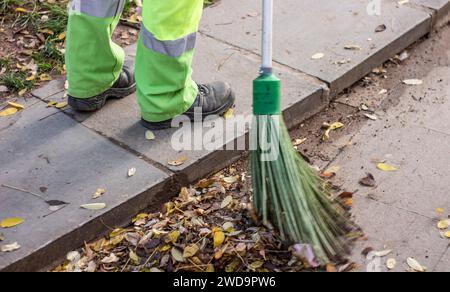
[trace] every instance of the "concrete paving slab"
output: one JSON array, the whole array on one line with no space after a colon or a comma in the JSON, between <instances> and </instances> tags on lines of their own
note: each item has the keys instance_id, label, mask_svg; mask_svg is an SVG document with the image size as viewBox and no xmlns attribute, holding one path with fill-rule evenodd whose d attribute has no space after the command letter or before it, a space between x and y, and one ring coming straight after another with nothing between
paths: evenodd
<instances>
[{"instance_id":1,"label":"concrete paving slab","mask_svg":"<svg viewBox=\"0 0 450 292\"><path fill-rule=\"evenodd\" d=\"M427 106L432 105L432 101L439 105L439 99L443 97L449 88L444 88L449 81L442 77L448 76L449 72L442 68L450 67L450 52L448 48L450 41L450 30L444 29L432 37L407 50L409 57L399 65L388 62L384 66L387 72L383 74L387 78L380 78L375 75L371 75L371 82L361 82L360 84L365 86L356 86L352 88L338 97L337 101L357 108L364 104L381 114L388 109L397 104L404 94L411 93L411 98L416 99L420 103L427 102ZM402 80L417 78L418 79L423 79L431 73L435 76L429 80L432 82L419 87L413 87L402 84ZM382 89L388 90L385 94L379 94ZM433 87L433 91L426 90ZM430 94L435 93L432 98Z\"/></svg>"},{"instance_id":2,"label":"concrete paving slab","mask_svg":"<svg viewBox=\"0 0 450 292\"><path fill-rule=\"evenodd\" d=\"M450 5L450 1L446 0L412 0L409 2L415 4L430 8L434 10L439 11L443 9L447 6Z\"/></svg>"},{"instance_id":3,"label":"concrete paving slab","mask_svg":"<svg viewBox=\"0 0 450 292\"><path fill-rule=\"evenodd\" d=\"M450 199L447 194L449 189L448 182L450 175L448 168L450 158L450 133L446 126L450 121L448 114L450 110L450 98L448 94L450 90L450 67L435 67L422 78L424 85L403 88L396 104L381 115L378 121L369 122L355 137L353 141L354 145L346 150L334 163L343 164L341 173L350 173L359 174L361 179L366 172L373 173L378 183L378 187L374 189L361 188L358 184L359 177L348 184L349 189L361 189L360 195L370 195L385 203L430 217L437 207L450 208ZM389 173L378 170L374 162L383 160L400 168L397 172Z\"/></svg>"},{"instance_id":4,"label":"concrete paving slab","mask_svg":"<svg viewBox=\"0 0 450 292\"><path fill-rule=\"evenodd\" d=\"M447 154L449 149L444 145L449 145L450 139L424 129L411 127L399 129L390 128L386 131L379 131L375 137L368 135L360 135L352 141L357 144L348 148L332 163L341 166L340 174L351 173L358 176L347 182L347 178L338 175L336 179L339 185L344 184L346 189L351 190L359 189L358 196L370 196L379 201L427 216L432 216L435 209L441 206L450 206L450 198L446 195L449 191L447 182L450 174L447 170L450 162ZM374 174L378 186L374 189L360 186L357 182L368 173ZM397 172L385 172L376 168L376 161L384 161L399 168ZM374 132L373 128L365 127L361 131ZM379 143L373 142L375 138Z\"/></svg>"},{"instance_id":5,"label":"concrete paving slab","mask_svg":"<svg viewBox=\"0 0 450 292\"><path fill-rule=\"evenodd\" d=\"M63 77L56 79L49 82L44 86L38 88L32 92L32 95L40 99L46 99L51 96L61 92L64 91L65 87L65 79L66 78Z\"/></svg>"},{"instance_id":6,"label":"concrete paving slab","mask_svg":"<svg viewBox=\"0 0 450 292\"><path fill-rule=\"evenodd\" d=\"M425 7L433 10L435 14L434 17L434 23L438 26L440 26L450 21L450 1L446 0L412 0L411 3Z\"/></svg>"},{"instance_id":7,"label":"concrete paving slab","mask_svg":"<svg viewBox=\"0 0 450 292\"><path fill-rule=\"evenodd\" d=\"M158 208L165 199L164 195L168 190L168 175L78 123L57 109L46 107L44 102L35 103L11 118L1 119L0 142L1 153L0 158L0 184L6 184L36 193L48 200L59 200L71 203L53 215L44 201L27 193L0 186L0 218L21 217L25 219L25 223L13 228L0 230L7 238L2 244L17 242L22 248L12 253L0 253L0 270L9 271L30 271L42 269L65 256L67 251L75 249L82 245L85 240L90 240L102 234L107 226L119 226L138 212L150 206ZM82 210L79 205L97 202L107 203L107 207L99 211ZM99 187L108 190L102 198L93 201L92 196ZM132 167L138 168L135 176L127 179L127 170Z\"/></svg>"},{"instance_id":8,"label":"concrete paving slab","mask_svg":"<svg viewBox=\"0 0 450 292\"><path fill-rule=\"evenodd\" d=\"M363 230L367 237L367 241L358 241L351 258L358 264L358 271L366 271L368 264L372 261L366 259L361 253L367 248L371 248L377 251L384 250L392 250L392 253L380 260L378 271L388 271L386 264L387 259L394 258L398 263L394 271L400 272L408 270L407 260L410 256L414 258L431 271L437 267L442 258L443 253L447 250L449 240L441 238L437 225L437 218L429 218L407 210L403 208L399 208L387 203L375 201L373 197L365 196L356 196L354 199L354 206L352 210L356 221ZM396 190L392 190L391 194L396 192ZM430 201L434 198L428 198ZM439 267L439 271L443 270Z\"/></svg>"},{"instance_id":9,"label":"concrete paving slab","mask_svg":"<svg viewBox=\"0 0 450 292\"><path fill-rule=\"evenodd\" d=\"M174 149L171 143L172 134L179 129L155 132L156 139L152 141L145 140L145 130L138 122L140 118L140 112L136 102L136 97L134 95L120 100L112 101L101 111L91 115L69 112L86 126L114 140L137 153L154 161L160 165L178 173L181 180L188 183L205 176L224 167L241 156L242 151L228 151L194 150L182 151ZM219 80L224 80L231 83L236 92L237 98L234 116L241 115L247 117L252 113L252 80L258 75L259 59L252 54L244 52L210 38L200 35L198 47L194 64L194 77L197 82L204 83ZM283 81L283 105L286 110L286 120L289 125L296 124L317 112L329 101L320 85L303 79L303 75L292 70L277 66L276 73ZM219 118L226 134L226 138L223 143L217 142L220 148L225 144L231 145L235 139L243 136L246 132L245 128L235 132L228 128L235 121L231 119L225 121ZM172 166L167 163L171 160L175 160L184 156L189 158L182 166ZM192 144L198 140L198 136L192 136ZM133 52L132 48L128 48L129 53ZM196 129L200 129L197 124Z\"/></svg>"},{"instance_id":10,"label":"concrete paving slab","mask_svg":"<svg viewBox=\"0 0 450 292\"><path fill-rule=\"evenodd\" d=\"M366 258L362 253L369 248L375 251L393 250L388 257L381 259L380 267L380 271L386 271L385 261L389 258L395 258L399 263L402 255L402 250L414 231L416 231L414 224L421 217L413 213L378 202L366 197L357 196L354 200L354 204L352 211L356 223L362 228L367 239L357 241L354 249L351 258L357 265L357 271L368 271L368 266L371 261ZM405 271L404 267L400 264L395 271Z\"/></svg>"},{"instance_id":11,"label":"concrete paving slab","mask_svg":"<svg viewBox=\"0 0 450 292\"><path fill-rule=\"evenodd\" d=\"M333 161L333 165L339 165L341 169L337 175L335 183L350 191L358 189L354 199L355 203L354 208L355 216L369 236L368 244L378 249L384 247L384 241L389 241L385 248L394 250L393 256L399 264L396 269L401 272L407 269L406 259L412 256L431 271L447 271L445 253L450 242L442 238L436 226L438 219L435 212L436 208L442 208L447 211L450 207L450 199L448 195L450 172L448 172L450 136L446 126L450 122L448 115L450 108L450 68L445 51L435 49L433 58L428 57L430 44L418 49L426 53L424 59L425 65L415 59L410 60L415 65L398 68L406 73L402 74L392 73L399 78L418 78L424 81L421 86L392 85L397 89L387 104L383 101L374 105L379 117L378 121L368 121L353 138L352 145L348 147ZM368 172L373 173L377 182L377 188L362 187L358 182ZM391 212L386 212L384 220L392 222L375 222L379 216L377 209L372 206L372 200L382 205ZM376 168L376 161L384 161L400 168L393 172L384 172ZM395 225L396 234L377 234L373 229L388 230ZM367 263L356 257L364 267ZM360 243L360 250L368 246ZM412 223L410 218L416 218ZM398 216L399 211L404 215Z\"/></svg>"},{"instance_id":12,"label":"concrete paving slab","mask_svg":"<svg viewBox=\"0 0 450 292\"><path fill-rule=\"evenodd\" d=\"M317 0L297 1L293 0L280 0L275 2L275 8L274 57L276 61L321 79L330 84L332 95L353 84L373 69L429 32L431 25L431 18L429 14L422 11L404 6L399 6L395 1L385 0L380 1L380 10L376 9L369 16L368 11L368 1L362 0L333 1ZM259 52L260 42L260 0L231 0L223 1L206 11L201 31L215 38L253 52ZM386 31L375 33L376 28L383 24L387 26ZM312 56L318 53L326 54L323 58L318 60L313 60ZM361 49L351 50L345 49L346 45Z\"/></svg>"},{"instance_id":13,"label":"concrete paving slab","mask_svg":"<svg viewBox=\"0 0 450 292\"><path fill-rule=\"evenodd\" d=\"M441 259L437 266L435 267L434 271L439 272L450 272L450 248L448 248L448 249Z\"/></svg>"}]
</instances>

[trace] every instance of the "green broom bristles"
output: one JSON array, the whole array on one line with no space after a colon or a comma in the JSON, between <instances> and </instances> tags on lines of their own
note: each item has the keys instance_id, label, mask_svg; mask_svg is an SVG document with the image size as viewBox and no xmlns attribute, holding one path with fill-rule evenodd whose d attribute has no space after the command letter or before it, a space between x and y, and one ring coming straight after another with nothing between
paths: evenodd
<instances>
[{"instance_id":1,"label":"green broom bristles","mask_svg":"<svg viewBox=\"0 0 450 292\"><path fill-rule=\"evenodd\" d=\"M343 255L348 253L348 242L345 236L355 227L350 221L347 213L337 202L333 201L323 182L314 171L301 157L293 147L288 131L281 116L277 115L256 115L253 130L252 144L254 143L251 153L251 163L253 186L253 198L255 209L265 225L273 225L280 233L281 237L285 240L296 243L308 244L313 247L318 261L322 264L326 264L333 260L338 260ZM272 144L272 149L261 149L261 145Z\"/></svg>"}]
</instances>

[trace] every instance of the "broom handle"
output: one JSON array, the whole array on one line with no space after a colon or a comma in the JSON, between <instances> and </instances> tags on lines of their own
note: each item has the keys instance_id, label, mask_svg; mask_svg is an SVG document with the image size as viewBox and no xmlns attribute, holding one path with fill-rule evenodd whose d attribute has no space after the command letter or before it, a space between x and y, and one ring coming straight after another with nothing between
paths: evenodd
<instances>
[{"instance_id":1,"label":"broom handle","mask_svg":"<svg viewBox=\"0 0 450 292\"><path fill-rule=\"evenodd\" d=\"M273 16L273 0L263 0L263 18L262 16L263 21L262 28L263 26L262 33L262 67L261 69L263 73L272 73L272 38Z\"/></svg>"}]
</instances>

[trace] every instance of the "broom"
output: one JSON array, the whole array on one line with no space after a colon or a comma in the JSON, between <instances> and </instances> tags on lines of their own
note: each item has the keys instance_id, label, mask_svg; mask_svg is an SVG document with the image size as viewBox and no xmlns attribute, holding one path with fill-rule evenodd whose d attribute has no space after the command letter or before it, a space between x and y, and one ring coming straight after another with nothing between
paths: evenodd
<instances>
[{"instance_id":1,"label":"broom","mask_svg":"<svg viewBox=\"0 0 450 292\"><path fill-rule=\"evenodd\" d=\"M339 203L333 200L324 183L315 172L301 157L293 147L288 131L281 115L281 82L272 72L272 35L273 13L273 0L263 0L263 18L262 61L261 74L253 83L253 103L254 119L252 128L251 149L251 165L253 189L253 202L257 215L262 219L262 223L267 226L273 226L280 234L283 240L295 243L305 244L311 246L319 263L324 265L332 261L341 259L342 255L348 253L348 243L345 237L353 227L349 220L349 216Z\"/></svg>"}]
</instances>

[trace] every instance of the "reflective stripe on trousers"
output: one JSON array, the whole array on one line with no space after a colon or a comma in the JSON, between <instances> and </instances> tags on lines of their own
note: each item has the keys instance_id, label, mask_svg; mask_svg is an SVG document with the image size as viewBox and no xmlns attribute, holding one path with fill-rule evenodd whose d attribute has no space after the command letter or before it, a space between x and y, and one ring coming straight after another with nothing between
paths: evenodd
<instances>
[{"instance_id":1,"label":"reflective stripe on trousers","mask_svg":"<svg viewBox=\"0 0 450 292\"><path fill-rule=\"evenodd\" d=\"M141 37L144 44L147 48L156 52L175 58L179 57L185 53L194 49L196 41L196 34L195 32L176 40L166 41L161 41L156 38L152 33L143 26L142 25Z\"/></svg>"},{"instance_id":2,"label":"reflective stripe on trousers","mask_svg":"<svg viewBox=\"0 0 450 292\"><path fill-rule=\"evenodd\" d=\"M124 7L127 0L72 0L70 7L72 13L82 13L91 16L100 18L104 18L113 17L118 15L122 13Z\"/></svg>"}]
</instances>

